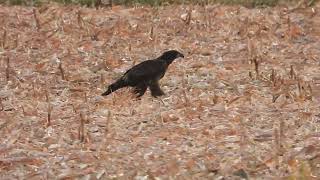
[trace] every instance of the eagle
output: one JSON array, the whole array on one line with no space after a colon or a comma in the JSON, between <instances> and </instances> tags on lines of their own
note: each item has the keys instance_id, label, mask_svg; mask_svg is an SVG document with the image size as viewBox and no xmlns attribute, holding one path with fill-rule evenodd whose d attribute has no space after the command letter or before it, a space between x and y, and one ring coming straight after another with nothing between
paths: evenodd
<instances>
[{"instance_id":1,"label":"eagle","mask_svg":"<svg viewBox=\"0 0 320 180\"><path fill-rule=\"evenodd\" d=\"M161 96L165 94L161 89L159 84L159 80L164 77L165 73L169 66L175 59L180 58L184 58L183 54L176 50L170 50L163 53L162 55L155 59L149 60L144 61L134 66L125 72L120 78L110 85L108 87L106 91L101 96L106 96L116 91L121 88L128 87L133 87L133 91L137 96L137 98L143 96L148 88L149 88L153 97Z\"/></svg>"}]
</instances>

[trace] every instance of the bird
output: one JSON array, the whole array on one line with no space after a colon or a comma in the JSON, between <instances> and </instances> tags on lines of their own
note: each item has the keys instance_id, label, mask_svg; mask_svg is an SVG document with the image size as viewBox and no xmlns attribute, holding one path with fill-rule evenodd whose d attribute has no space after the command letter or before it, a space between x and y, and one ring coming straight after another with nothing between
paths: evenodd
<instances>
[{"instance_id":1,"label":"bird","mask_svg":"<svg viewBox=\"0 0 320 180\"><path fill-rule=\"evenodd\" d=\"M169 66L175 59L180 58L184 58L184 55L180 52L176 50L170 50L162 53L162 55L155 59L149 60L144 61L134 66L128 70L118 79L115 82L108 86L107 90L101 96L106 96L116 91L121 88L128 87L133 87L133 92L137 95L136 98L139 98L144 95L147 89L149 88L153 97L161 96L166 94L160 89L159 80L164 77L165 73Z\"/></svg>"}]
</instances>

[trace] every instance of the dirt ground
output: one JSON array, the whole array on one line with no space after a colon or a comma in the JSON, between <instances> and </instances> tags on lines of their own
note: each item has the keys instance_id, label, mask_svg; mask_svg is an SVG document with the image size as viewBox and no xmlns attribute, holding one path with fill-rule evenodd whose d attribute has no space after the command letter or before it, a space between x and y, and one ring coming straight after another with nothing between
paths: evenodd
<instances>
[{"instance_id":1,"label":"dirt ground","mask_svg":"<svg viewBox=\"0 0 320 180\"><path fill-rule=\"evenodd\" d=\"M0 6L0 179L216 179L320 179L320 68L320 4L305 8L278 7L261 9L248 9L244 7L212 5L204 7L198 6L170 6L153 8L145 7L128 8L117 6L98 10L74 6L60 6L52 4L40 8ZM160 82L166 95L160 98L152 98L149 91L140 100L136 100L129 89L123 89L105 97L100 96L107 86L134 64L156 57L167 49L176 49L184 53L186 59L178 59L169 68L166 75Z\"/></svg>"}]
</instances>

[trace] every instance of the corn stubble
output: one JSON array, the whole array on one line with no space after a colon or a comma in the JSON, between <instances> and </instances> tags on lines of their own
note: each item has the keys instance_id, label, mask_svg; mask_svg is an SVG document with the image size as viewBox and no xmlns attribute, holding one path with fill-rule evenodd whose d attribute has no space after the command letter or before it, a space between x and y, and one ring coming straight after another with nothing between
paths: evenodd
<instances>
[{"instance_id":1,"label":"corn stubble","mask_svg":"<svg viewBox=\"0 0 320 180\"><path fill-rule=\"evenodd\" d=\"M209 179L229 178L314 179L320 178L318 149L319 123L319 64L316 59L320 56L319 42L311 40L319 37L320 18L308 7L291 11L278 7L257 10L236 6L209 5L197 6L187 5L152 8L146 7L125 8L121 6L93 9L71 6L48 5L40 8L0 6L0 11L8 15L0 18L3 25L0 35L0 118L1 156L0 160L1 176L5 179L20 178L73 178L82 177L108 179L112 178L139 179L150 177L166 179L184 179L188 178ZM146 95L140 101L132 97L129 89L120 90L105 98L99 96L107 84L116 79L129 67L172 47L185 53L185 59L174 62L160 83L167 94L159 100Z\"/></svg>"}]
</instances>

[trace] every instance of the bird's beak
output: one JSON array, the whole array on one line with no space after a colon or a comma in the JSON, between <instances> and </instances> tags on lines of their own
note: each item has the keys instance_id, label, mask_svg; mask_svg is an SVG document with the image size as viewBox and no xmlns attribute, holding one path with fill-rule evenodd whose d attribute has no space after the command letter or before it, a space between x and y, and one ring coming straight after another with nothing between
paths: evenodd
<instances>
[{"instance_id":1,"label":"bird's beak","mask_svg":"<svg viewBox=\"0 0 320 180\"><path fill-rule=\"evenodd\" d=\"M178 56L179 57L184 58L184 55L180 53Z\"/></svg>"}]
</instances>

